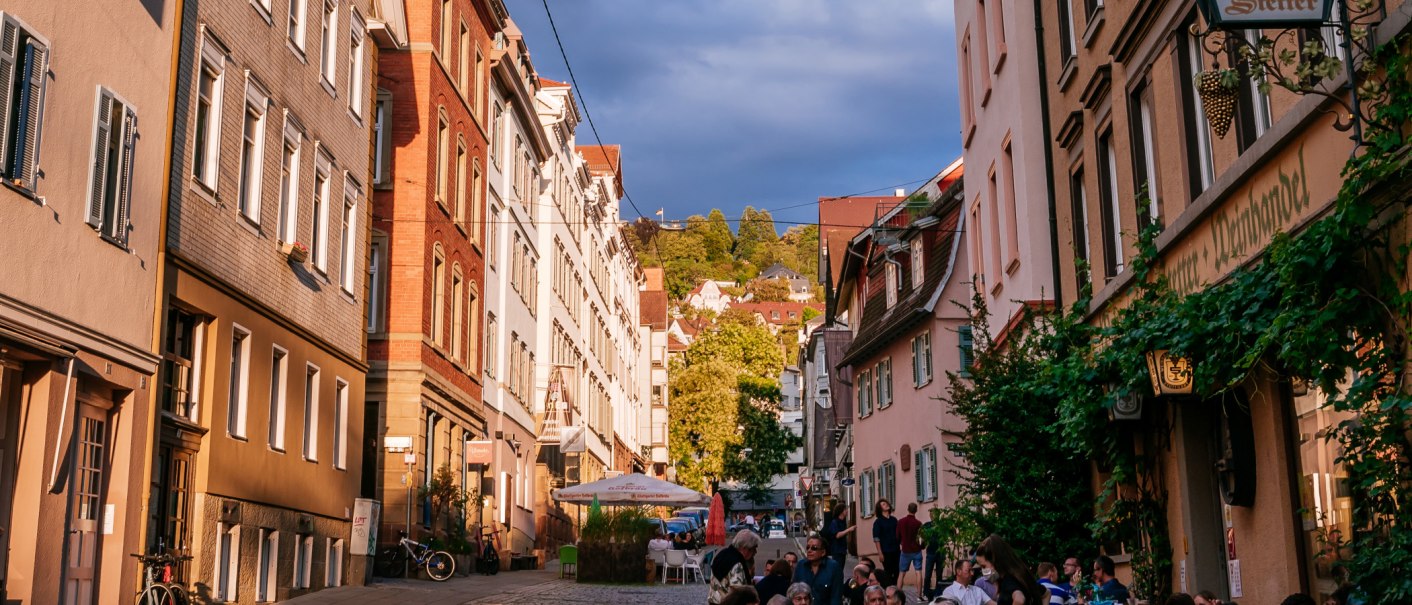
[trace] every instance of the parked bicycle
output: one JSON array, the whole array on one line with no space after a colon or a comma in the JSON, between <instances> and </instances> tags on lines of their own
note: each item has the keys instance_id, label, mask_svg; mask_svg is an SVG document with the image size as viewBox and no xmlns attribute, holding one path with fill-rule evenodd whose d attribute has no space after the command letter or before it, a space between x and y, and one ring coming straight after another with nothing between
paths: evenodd
<instances>
[{"instance_id":1,"label":"parked bicycle","mask_svg":"<svg viewBox=\"0 0 1412 605\"><path fill-rule=\"evenodd\" d=\"M450 578L455 570L455 560L448 552L432 549L428 546L408 538L404 532L399 532L400 539L398 545L385 548L378 553L377 561L379 574L386 578L404 574L410 564L425 568L427 575L435 581L444 581Z\"/></svg>"},{"instance_id":2,"label":"parked bicycle","mask_svg":"<svg viewBox=\"0 0 1412 605\"><path fill-rule=\"evenodd\" d=\"M499 530L492 528L482 528L479 543L479 557L477 561L477 570L484 575L494 575L498 573L500 567L499 550Z\"/></svg>"},{"instance_id":3,"label":"parked bicycle","mask_svg":"<svg viewBox=\"0 0 1412 605\"><path fill-rule=\"evenodd\" d=\"M191 556L176 556L168 554L146 555L134 553L130 555L137 558L144 568L142 587L137 594L135 602L138 605L187 605L190 601L185 587L175 581L175 565L180 562L190 560Z\"/></svg>"}]
</instances>

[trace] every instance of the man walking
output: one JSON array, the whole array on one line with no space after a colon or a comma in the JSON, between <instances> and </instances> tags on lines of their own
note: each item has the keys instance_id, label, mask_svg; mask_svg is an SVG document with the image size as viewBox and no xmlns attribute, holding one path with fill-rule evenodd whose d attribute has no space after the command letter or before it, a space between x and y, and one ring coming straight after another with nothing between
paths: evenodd
<instances>
[{"instance_id":1,"label":"man walking","mask_svg":"<svg viewBox=\"0 0 1412 605\"><path fill-rule=\"evenodd\" d=\"M899 574L896 580L896 586L902 589L908 570L916 569L918 573L917 595L922 595L922 549L918 538L922 523L916 518L917 504L914 502L907 505L908 514L898 520L897 529L900 550L899 565Z\"/></svg>"},{"instance_id":2,"label":"man walking","mask_svg":"<svg viewBox=\"0 0 1412 605\"><path fill-rule=\"evenodd\" d=\"M828 556L823 538L819 536L811 536L806 543L805 561L795 569L793 582L806 584L810 587L814 603L820 605L840 605L844 589L842 570L838 563Z\"/></svg>"}]
</instances>

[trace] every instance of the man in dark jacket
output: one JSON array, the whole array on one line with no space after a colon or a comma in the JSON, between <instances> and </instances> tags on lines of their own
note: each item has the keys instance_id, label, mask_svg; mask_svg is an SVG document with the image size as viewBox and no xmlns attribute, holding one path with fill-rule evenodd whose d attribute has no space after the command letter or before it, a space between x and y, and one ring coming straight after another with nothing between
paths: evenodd
<instances>
[{"instance_id":1,"label":"man in dark jacket","mask_svg":"<svg viewBox=\"0 0 1412 605\"><path fill-rule=\"evenodd\" d=\"M810 585L814 605L840 605L845 588L841 568L836 561L827 556L823 539L818 536L812 536L806 542L806 558L795 570L793 581Z\"/></svg>"}]
</instances>

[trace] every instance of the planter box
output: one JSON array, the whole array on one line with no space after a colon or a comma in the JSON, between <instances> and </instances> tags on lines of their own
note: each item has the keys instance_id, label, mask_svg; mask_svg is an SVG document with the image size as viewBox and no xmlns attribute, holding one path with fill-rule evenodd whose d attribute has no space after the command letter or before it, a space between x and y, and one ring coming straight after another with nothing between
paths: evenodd
<instances>
[{"instance_id":1,"label":"planter box","mask_svg":"<svg viewBox=\"0 0 1412 605\"><path fill-rule=\"evenodd\" d=\"M309 251L306 247L296 246L291 243L287 243L281 246L281 251L293 262L297 264L301 264L307 260Z\"/></svg>"},{"instance_id":2,"label":"planter box","mask_svg":"<svg viewBox=\"0 0 1412 605\"><path fill-rule=\"evenodd\" d=\"M631 583L644 583L647 579L646 565L647 557L647 547L646 543L634 544L604 543L583 542L579 544L578 563L578 582Z\"/></svg>"},{"instance_id":3,"label":"planter box","mask_svg":"<svg viewBox=\"0 0 1412 605\"><path fill-rule=\"evenodd\" d=\"M452 554L456 564L456 576L470 576L475 570L475 557L468 554Z\"/></svg>"}]
</instances>

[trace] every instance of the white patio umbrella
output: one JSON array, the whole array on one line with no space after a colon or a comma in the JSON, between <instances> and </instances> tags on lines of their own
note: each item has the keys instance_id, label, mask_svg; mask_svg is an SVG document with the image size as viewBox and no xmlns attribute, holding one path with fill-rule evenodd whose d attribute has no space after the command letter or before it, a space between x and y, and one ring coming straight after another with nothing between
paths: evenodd
<instances>
[{"instance_id":1,"label":"white patio umbrella","mask_svg":"<svg viewBox=\"0 0 1412 605\"><path fill-rule=\"evenodd\" d=\"M682 486L636 473L632 473L571 487L554 490L552 496L556 501L589 504L596 497L601 505L639 505L694 506L704 505L710 502L710 498L704 494Z\"/></svg>"}]
</instances>

